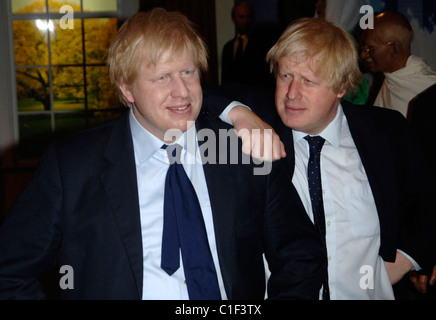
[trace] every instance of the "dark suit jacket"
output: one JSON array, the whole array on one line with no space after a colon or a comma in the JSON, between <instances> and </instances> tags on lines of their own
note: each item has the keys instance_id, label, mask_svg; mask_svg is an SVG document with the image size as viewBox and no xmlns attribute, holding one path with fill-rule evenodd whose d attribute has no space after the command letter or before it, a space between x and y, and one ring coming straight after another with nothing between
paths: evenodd
<instances>
[{"instance_id":1,"label":"dark suit jacket","mask_svg":"<svg viewBox=\"0 0 436 320\"><path fill-rule=\"evenodd\" d=\"M127 111L122 117L97 128L81 133L50 146L41 159L40 166L33 179L7 217L0 231L0 298L38 299L44 297L37 278L52 269L68 264L74 271L74 289L61 290L64 299L140 299L142 295L143 257L134 154ZM316 299L326 272L326 263L320 239L303 209L295 190L283 177L280 163L276 163L270 176L253 176L253 165L205 164L204 169L210 197L219 259L226 292L229 299L264 299L265 281L262 254L266 254L272 274L269 284L269 298ZM229 127L219 121L212 122L202 114L196 124L199 130L205 127L216 130Z\"/></svg>"},{"instance_id":2,"label":"dark suit jacket","mask_svg":"<svg viewBox=\"0 0 436 320\"><path fill-rule=\"evenodd\" d=\"M398 112L378 107L354 105L346 101L342 101L343 110L348 122L350 130L365 169L375 201L379 218L381 233L381 245L379 253L384 260L391 262L395 261L396 250L401 249L417 261L426 273L430 272L436 261L436 240L435 236L436 220L436 208L435 204L436 194L433 181L429 181L422 155L412 140L404 117ZM292 134L292 130L281 124L280 134L286 148L289 174L293 176L294 164L294 152Z\"/></svg>"},{"instance_id":3,"label":"dark suit jacket","mask_svg":"<svg viewBox=\"0 0 436 320\"><path fill-rule=\"evenodd\" d=\"M265 61L266 54L270 47L270 41L266 41L267 38L257 33L251 35L243 55L240 60L236 61L233 58L233 52L234 44L237 39L236 37L226 43L223 48L222 57L222 65L221 84L235 83L246 84L262 87L273 87L274 79L269 71L269 67Z\"/></svg>"},{"instance_id":4,"label":"dark suit jacket","mask_svg":"<svg viewBox=\"0 0 436 320\"><path fill-rule=\"evenodd\" d=\"M416 96L416 97L409 102L408 113L408 118L410 127L415 139L420 146L427 159L434 178L436 178L436 167L435 169L436 157L435 151L436 143L436 133L435 129L436 119L436 84L435 84Z\"/></svg>"},{"instance_id":5,"label":"dark suit jacket","mask_svg":"<svg viewBox=\"0 0 436 320\"><path fill-rule=\"evenodd\" d=\"M380 255L386 261L394 262L397 249L401 249L417 261L423 269L423 273L430 274L433 267L436 262L436 193L434 180L430 174L422 153L410 134L407 122L399 112L378 107L355 105L343 100L341 103L353 138L365 169L375 201L379 217L381 232L381 242ZM274 127L284 143L287 155L285 159L287 163L284 167L291 180L295 168L292 130L284 125L277 114L274 104L274 94L268 91L261 92L256 88L233 86L229 88L223 88L224 95L240 101L246 104L263 119ZM222 111L218 109L209 109L215 117ZM224 101L219 105L225 105Z\"/></svg>"}]
</instances>

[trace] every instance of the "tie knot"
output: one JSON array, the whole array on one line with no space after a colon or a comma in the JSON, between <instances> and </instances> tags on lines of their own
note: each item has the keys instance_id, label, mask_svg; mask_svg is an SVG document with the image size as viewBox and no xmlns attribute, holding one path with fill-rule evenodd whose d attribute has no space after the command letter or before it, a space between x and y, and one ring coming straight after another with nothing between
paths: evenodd
<instances>
[{"instance_id":1,"label":"tie knot","mask_svg":"<svg viewBox=\"0 0 436 320\"><path fill-rule=\"evenodd\" d=\"M315 152L320 152L322 148L325 141L325 139L320 136L310 136L308 135L303 138L306 139L308 141L310 149L310 152L317 151Z\"/></svg>"},{"instance_id":2,"label":"tie knot","mask_svg":"<svg viewBox=\"0 0 436 320\"><path fill-rule=\"evenodd\" d=\"M174 144L170 145L164 144L161 148L166 150L169 160L170 164L176 163L180 164L181 152L183 148L182 146L178 144Z\"/></svg>"}]
</instances>

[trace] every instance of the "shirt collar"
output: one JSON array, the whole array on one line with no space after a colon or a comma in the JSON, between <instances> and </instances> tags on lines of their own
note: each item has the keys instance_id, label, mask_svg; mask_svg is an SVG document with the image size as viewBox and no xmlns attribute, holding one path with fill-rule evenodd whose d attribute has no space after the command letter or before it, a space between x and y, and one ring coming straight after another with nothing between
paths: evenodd
<instances>
[{"instance_id":1,"label":"shirt collar","mask_svg":"<svg viewBox=\"0 0 436 320\"><path fill-rule=\"evenodd\" d=\"M331 145L335 148L339 147L341 133L343 114L344 116L342 106L343 105L339 104L337 110L336 116L322 132L318 135L322 137ZM293 135L294 145L308 134L303 132L293 130Z\"/></svg>"},{"instance_id":2,"label":"shirt collar","mask_svg":"<svg viewBox=\"0 0 436 320\"><path fill-rule=\"evenodd\" d=\"M133 110L131 109L129 114L129 118L135 154L135 159L137 164L143 163L160 150L164 142L152 134L141 125L133 114ZM184 147L183 150L186 150L190 157L196 155L197 147L197 134L195 124L186 131L174 142Z\"/></svg>"}]
</instances>

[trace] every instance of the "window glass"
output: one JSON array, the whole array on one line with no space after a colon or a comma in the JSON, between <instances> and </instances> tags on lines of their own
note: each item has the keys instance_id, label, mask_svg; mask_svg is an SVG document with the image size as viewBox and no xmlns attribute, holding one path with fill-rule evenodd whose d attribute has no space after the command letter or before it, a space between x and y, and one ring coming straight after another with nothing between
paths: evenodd
<instances>
[{"instance_id":1,"label":"window glass","mask_svg":"<svg viewBox=\"0 0 436 320\"><path fill-rule=\"evenodd\" d=\"M47 12L46 0L11 0L11 4L12 12L15 13L40 13Z\"/></svg>"},{"instance_id":2,"label":"window glass","mask_svg":"<svg viewBox=\"0 0 436 320\"><path fill-rule=\"evenodd\" d=\"M116 95L116 89L110 82L106 63L107 51L117 31L119 21L108 12L117 11L117 0L11 0L16 89L18 121L19 149L21 158L38 158L46 146L53 140L105 122L119 115L123 109ZM63 19L63 12L59 10L64 4L72 7L74 15Z\"/></svg>"},{"instance_id":3,"label":"window glass","mask_svg":"<svg viewBox=\"0 0 436 320\"><path fill-rule=\"evenodd\" d=\"M66 136L74 133L75 132L83 130L87 128L87 119L90 117L83 113L60 113L55 115L55 123L56 131L55 129L54 139L59 139Z\"/></svg>"},{"instance_id":4,"label":"window glass","mask_svg":"<svg viewBox=\"0 0 436 320\"><path fill-rule=\"evenodd\" d=\"M55 115L55 125L56 129L54 132L54 139L59 139L66 136L74 133L103 123L120 116L123 109L119 108L115 111L107 112L95 112L91 113L87 112L69 113L59 113Z\"/></svg>"},{"instance_id":5,"label":"window glass","mask_svg":"<svg viewBox=\"0 0 436 320\"><path fill-rule=\"evenodd\" d=\"M90 11L103 11L101 12L108 11L116 11L117 9L117 0L83 0L83 7L85 12Z\"/></svg>"},{"instance_id":6,"label":"window glass","mask_svg":"<svg viewBox=\"0 0 436 320\"><path fill-rule=\"evenodd\" d=\"M46 0L11 0L12 13L38 13L47 12L47 4ZM83 12L104 12L117 11L117 0L83 0ZM60 8L65 5L69 5L76 11L81 11L81 0L48 0L48 12L59 12Z\"/></svg>"},{"instance_id":7,"label":"window glass","mask_svg":"<svg viewBox=\"0 0 436 320\"><path fill-rule=\"evenodd\" d=\"M49 20L43 20L37 19L35 20L19 20L13 21L14 46L15 58L15 64L18 66L37 66L48 65L48 36L50 25Z\"/></svg>"},{"instance_id":8,"label":"window glass","mask_svg":"<svg viewBox=\"0 0 436 320\"><path fill-rule=\"evenodd\" d=\"M100 18L96 19L84 19L85 40L86 64L102 63L106 63L106 54L112 40L114 38L117 31L117 19L113 18Z\"/></svg>"},{"instance_id":9,"label":"window glass","mask_svg":"<svg viewBox=\"0 0 436 320\"><path fill-rule=\"evenodd\" d=\"M41 156L42 152L47 146L52 137L51 122L51 118L50 114L39 114L35 115L25 115L19 117L19 131L20 139L19 148L20 158L37 158Z\"/></svg>"},{"instance_id":10,"label":"window glass","mask_svg":"<svg viewBox=\"0 0 436 320\"><path fill-rule=\"evenodd\" d=\"M79 0L49 0L48 2L48 6L49 12L64 13L66 12L64 11L60 11L61 8L65 5L69 5L76 12L80 12L81 10L81 1Z\"/></svg>"},{"instance_id":11,"label":"window glass","mask_svg":"<svg viewBox=\"0 0 436 320\"><path fill-rule=\"evenodd\" d=\"M49 72L49 68L23 68L16 70L16 80L17 98L18 112L51 111L49 79L50 77Z\"/></svg>"},{"instance_id":12,"label":"window glass","mask_svg":"<svg viewBox=\"0 0 436 320\"><path fill-rule=\"evenodd\" d=\"M86 67L87 83L87 89L88 109L96 109L100 110L105 109L112 109L117 108L121 105L116 95L116 91L115 87L111 84L108 73L107 67L103 66L97 66L93 67Z\"/></svg>"},{"instance_id":13,"label":"window glass","mask_svg":"<svg viewBox=\"0 0 436 320\"><path fill-rule=\"evenodd\" d=\"M83 52L82 29L81 19L74 19L74 29L62 29L60 26L59 20L51 20L54 27L52 32L50 32L51 60L51 64L56 65L60 65L83 64Z\"/></svg>"},{"instance_id":14,"label":"window glass","mask_svg":"<svg viewBox=\"0 0 436 320\"><path fill-rule=\"evenodd\" d=\"M84 82L83 67L53 67L53 106L55 111L85 110Z\"/></svg>"}]
</instances>

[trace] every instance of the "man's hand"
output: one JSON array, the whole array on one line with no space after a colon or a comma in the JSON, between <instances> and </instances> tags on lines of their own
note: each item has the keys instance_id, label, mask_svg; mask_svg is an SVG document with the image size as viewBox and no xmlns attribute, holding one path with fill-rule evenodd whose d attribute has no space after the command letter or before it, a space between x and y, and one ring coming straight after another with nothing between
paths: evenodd
<instances>
[{"instance_id":1,"label":"man's hand","mask_svg":"<svg viewBox=\"0 0 436 320\"><path fill-rule=\"evenodd\" d=\"M232 123L238 136L242 141L242 151L259 160L272 162L286 156L284 146L279 137L272 127L261 119L253 112L247 108L242 106L235 106L228 114L228 118Z\"/></svg>"},{"instance_id":2,"label":"man's hand","mask_svg":"<svg viewBox=\"0 0 436 320\"><path fill-rule=\"evenodd\" d=\"M385 264L386 268L390 281L392 285L396 283L402 279L404 275L410 271L413 267L413 264L404 255L397 251L396 256L395 263L387 262L385 260Z\"/></svg>"},{"instance_id":3,"label":"man's hand","mask_svg":"<svg viewBox=\"0 0 436 320\"><path fill-rule=\"evenodd\" d=\"M425 275L418 274L417 272L413 271L409 272L409 277L411 281L414 285L418 292L425 294L427 291L427 284L431 285L432 287L436 282L436 264L433 269L432 273L429 280L429 276Z\"/></svg>"}]
</instances>

